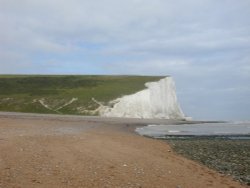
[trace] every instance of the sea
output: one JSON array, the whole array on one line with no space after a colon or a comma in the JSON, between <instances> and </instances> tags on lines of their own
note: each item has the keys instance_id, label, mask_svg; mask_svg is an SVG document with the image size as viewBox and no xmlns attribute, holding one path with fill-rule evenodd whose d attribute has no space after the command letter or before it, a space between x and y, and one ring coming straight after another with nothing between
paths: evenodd
<instances>
[{"instance_id":1,"label":"sea","mask_svg":"<svg viewBox=\"0 0 250 188\"><path fill-rule=\"evenodd\" d=\"M167 139L175 139L173 138L182 139L187 139L196 137L207 138L212 138L231 139L231 140L235 139L250 140L250 121L234 121L236 122L214 123L189 124L175 125L148 125L144 127L140 127L135 130L140 135L154 138Z\"/></svg>"}]
</instances>

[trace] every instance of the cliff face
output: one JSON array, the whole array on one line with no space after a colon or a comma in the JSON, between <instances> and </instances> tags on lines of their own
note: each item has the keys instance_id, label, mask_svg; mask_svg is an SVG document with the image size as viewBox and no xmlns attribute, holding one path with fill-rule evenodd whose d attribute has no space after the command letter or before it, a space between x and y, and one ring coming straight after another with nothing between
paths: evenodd
<instances>
[{"instance_id":1,"label":"cliff face","mask_svg":"<svg viewBox=\"0 0 250 188\"><path fill-rule=\"evenodd\" d=\"M167 77L156 82L151 82L144 84L147 88L134 94L125 96L112 101L113 107L106 107L101 110L100 113L101 116L112 117L119 117L142 118L156 118L177 119L181 119L185 118L185 117L178 103L175 91L175 85L173 80L171 77Z\"/></svg>"}]
</instances>

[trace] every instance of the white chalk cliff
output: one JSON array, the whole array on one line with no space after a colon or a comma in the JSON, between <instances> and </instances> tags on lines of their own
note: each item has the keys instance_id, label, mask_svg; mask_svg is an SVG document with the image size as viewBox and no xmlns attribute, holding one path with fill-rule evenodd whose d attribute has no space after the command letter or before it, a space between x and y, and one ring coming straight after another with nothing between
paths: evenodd
<instances>
[{"instance_id":1,"label":"white chalk cliff","mask_svg":"<svg viewBox=\"0 0 250 188\"><path fill-rule=\"evenodd\" d=\"M145 84L146 87L147 88L134 94L124 96L113 101L111 101L112 107L102 106L100 113L101 116L112 117L119 117L142 118L153 118L176 119L181 119L186 118L182 111L178 103L176 94L175 89L175 85L173 80L170 76L162 79L157 82L149 82Z\"/></svg>"}]
</instances>

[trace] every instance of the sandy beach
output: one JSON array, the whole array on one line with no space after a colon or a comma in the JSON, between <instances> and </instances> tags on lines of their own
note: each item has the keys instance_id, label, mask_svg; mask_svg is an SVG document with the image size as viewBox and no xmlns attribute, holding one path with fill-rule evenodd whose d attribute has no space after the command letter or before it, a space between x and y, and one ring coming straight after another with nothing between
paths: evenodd
<instances>
[{"instance_id":1,"label":"sandy beach","mask_svg":"<svg viewBox=\"0 0 250 188\"><path fill-rule=\"evenodd\" d=\"M137 135L134 131L135 127L146 125L150 123L179 124L185 123L181 121L128 119L72 116L46 115L9 113L0 113L0 188L7 188L11 187L20 188L42 187L46 188L79 187L115 187L128 188L133 187L144 188L200 188L204 187L225 188L235 188L246 187L228 177L199 164L174 153L171 148L166 142L144 137Z\"/></svg>"}]
</instances>

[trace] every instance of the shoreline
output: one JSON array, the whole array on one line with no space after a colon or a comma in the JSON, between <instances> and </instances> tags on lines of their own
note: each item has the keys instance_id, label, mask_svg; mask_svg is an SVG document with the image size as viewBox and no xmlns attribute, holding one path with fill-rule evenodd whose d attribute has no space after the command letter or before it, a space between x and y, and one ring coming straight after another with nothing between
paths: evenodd
<instances>
[{"instance_id":1,"label":"shoreline","mask_svg":"<svg viewBox=\"0 0 250 188\"><path fill-rule=\"evenodd\" d=\"M136 124L136 123L145 125L152 124L164 124L168 125L172 123L173 124L177 125L178 124L190 124L211 123L223 123L227 121L219 121L199 120L194 120L174 119L153 119L131 118L111 117L91 116L76 115L62 114L48 114L32 113L14 112L10 112L0 111L0 118L3 117L19 118L23 118L42 119L40 118L63 120L82 120L100 122L108 122L125 123L127 122L132 124Z\"/></svg>"},{"instance_id":2,"label":"shoreline","mask_svg":"<svg viewBox=\"0 0 250 188\"><path fill-rule=\"evenodd\" d=\"M221 188L225 187L236 188L248 187L233 180L231 177L223 176L217 172L195 162L176 154L166 142L158 140L144 137L137 135L134 131L135 127L143 126L149 122L171 124L175 123L180 124L184 121L162 120L143 120L119 118L79 117L74 116L66 117L50 115L38 115L14 113L0 113L0 187L57 187L149 187L174 187L188 188L199 187L208 187Z\"/></svg>"}]
</instances>

